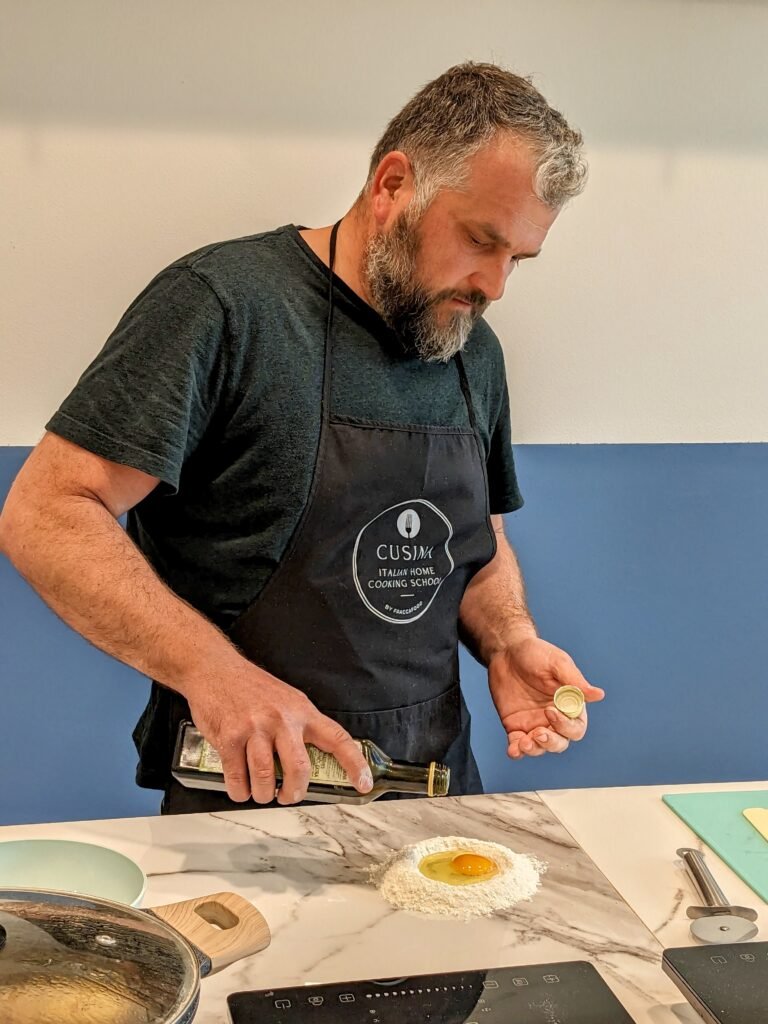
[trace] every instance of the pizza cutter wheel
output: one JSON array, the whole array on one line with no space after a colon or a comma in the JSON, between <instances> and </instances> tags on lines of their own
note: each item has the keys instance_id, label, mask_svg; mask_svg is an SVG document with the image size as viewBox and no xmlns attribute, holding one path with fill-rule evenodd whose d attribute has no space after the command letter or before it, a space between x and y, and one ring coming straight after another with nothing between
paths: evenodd
<instances>
[{"instance_id":1,"label":"pizza cutter wheel","mask_svg":"<svg viewBox=\"0 0 768 1024\"><path fill-rule=\"evenodd\" d=\"M700 942L713 944L746 941L753 938L758 932L756 911L749 908L731 905L706 864L702 853L696 849L680 848L676 852L682 859L705 905L688 907L686 915L693 920L690 929L692 936Z\"/></svg>"}]
</instances>

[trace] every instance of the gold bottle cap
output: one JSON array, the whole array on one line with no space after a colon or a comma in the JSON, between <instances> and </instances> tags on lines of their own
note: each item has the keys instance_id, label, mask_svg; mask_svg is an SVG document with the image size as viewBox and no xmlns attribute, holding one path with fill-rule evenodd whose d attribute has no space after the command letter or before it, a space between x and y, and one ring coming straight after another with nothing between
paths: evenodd
<instances>
[{"instance_id":1,"label":"gold bottle cap","mask_svg":"<svg viewBox=\"0 0 768 1024\"><path fill-rule=\"evenodd\" d=\"M553 702L556 708L562 713L568 717L574 719L580 716L585 704L585 700L583 692L576 686L567 685L558 688L553 697Z\"/></svg>"},{"instance_id":2,"label":"gold bottle cap","mask_svg":"<svg viewBox=\"0 0 768 1024\"><path fill-rule=\"evenodd\" d=\"M450 769L446 766L433 761L429 765L427 795L431 797L447 795L450 782Z\"/></svg>"}]
</instances>

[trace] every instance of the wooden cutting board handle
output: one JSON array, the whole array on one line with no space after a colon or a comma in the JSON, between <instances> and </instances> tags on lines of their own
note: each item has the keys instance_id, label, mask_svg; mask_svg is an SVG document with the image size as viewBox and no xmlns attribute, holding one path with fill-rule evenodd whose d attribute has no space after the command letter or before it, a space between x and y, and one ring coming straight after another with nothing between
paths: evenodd
<instances>
[{"instance_id":1,"label":"wooden cutting board handle","mask_svg":"<svg viewBox=\"0 0 768 1024\"><path fill-rule=\"evenodd\" d=\"M244 957L254 954L269 945L271 938L269 927L263 916L249 901L232 892L222 892L172 904L147 908L178 931L190 942L201 950L211 961L213 973Z\"/></svg>"}]
</instances>

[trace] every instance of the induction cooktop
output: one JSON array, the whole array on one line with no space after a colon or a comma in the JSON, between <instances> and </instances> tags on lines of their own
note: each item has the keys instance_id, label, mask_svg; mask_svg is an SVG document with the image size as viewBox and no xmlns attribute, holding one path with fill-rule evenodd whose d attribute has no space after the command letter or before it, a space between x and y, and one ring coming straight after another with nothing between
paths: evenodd
<instances>
[{"instance_id":1,"label":"induction cooktop","mask_svg":"<svg viewBox=\"0 0 768 1024\"><path fill-rule=\"evenodd\" d=\"M768 1019L768 942L749 942L675 948L663 951L662 968L708 1024L765 1024Z\"/></svg>"},{"instance_id":2,"label":"induction cooktop","mask_svg":"<svg viewBox=\"0 0 768 1024\"><path fill-rule=\"evenodd\" d=\"M528 966L422 975L374 981L363 981L233 993L227 998L231 1024L403 1024L635 1024L593 966L584 960Z\"/></svg>"}]
</instances>

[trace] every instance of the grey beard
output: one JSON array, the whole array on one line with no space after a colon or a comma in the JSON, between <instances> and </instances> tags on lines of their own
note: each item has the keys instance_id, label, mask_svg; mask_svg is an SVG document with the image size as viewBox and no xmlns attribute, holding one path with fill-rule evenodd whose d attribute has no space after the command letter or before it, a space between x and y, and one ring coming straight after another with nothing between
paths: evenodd
<instances>
[{"instance_id":1,"label":"grey beard","mask_svg":"<svg viewBox=\"0 0 768 1024\"><path fill-rule=\"evenodd\" d=\"M451 290L431 294L417 282L416 267L419 244L417 225L404 213L388 234L376 233L369 239L362 257L362 275L375 307L389 327L397 333L406 351L413 353L426 362L447 361L463 349L475 323L487 306L487 300L481 293L459 294ZM448 322L442 325L438 322L436 308L439 303L454 296L472 303L471 313L454 313Z\"/></svg>"}]
</instances>

